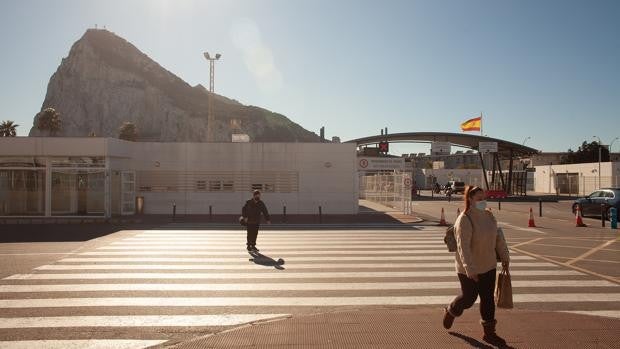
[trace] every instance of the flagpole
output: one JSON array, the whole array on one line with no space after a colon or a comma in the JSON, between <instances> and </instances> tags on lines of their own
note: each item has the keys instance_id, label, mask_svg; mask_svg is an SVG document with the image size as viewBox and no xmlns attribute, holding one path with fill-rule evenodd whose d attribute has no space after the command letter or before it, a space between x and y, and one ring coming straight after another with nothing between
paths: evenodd
<instances>
[{"instance_id":1,"label":"flagpole","mask_svg":"<svg viewBox=\"0 0 620 349\"><path fill-rule=\"evenodd\" d=\"M480 114L480 128L481 136L483 136L483 127L482 112Z\"/></svg>"}]
</instances>

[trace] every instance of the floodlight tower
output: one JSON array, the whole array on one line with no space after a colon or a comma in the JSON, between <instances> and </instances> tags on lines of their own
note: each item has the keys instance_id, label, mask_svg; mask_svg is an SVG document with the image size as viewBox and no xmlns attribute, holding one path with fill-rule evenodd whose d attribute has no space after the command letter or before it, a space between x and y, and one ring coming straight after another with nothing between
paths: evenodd
<instances>
[{"instance_id":1,"label":"floodlight tower","mask_svg":"<svg viewBox=\"0 0 620 349\"><path fill-rule=\"evenodd\" d=\"M221 54L218 53L212 58L208 52L204 52L204 57L209 61L210 69L210 73L209 90L210 94L208 100L208 109L207 132L207 142L215 142L214 131L214 120L215 120L212 109L212 98L214 95L214 74L215 62L221 58Z\"/></svg>"}]
</instances>

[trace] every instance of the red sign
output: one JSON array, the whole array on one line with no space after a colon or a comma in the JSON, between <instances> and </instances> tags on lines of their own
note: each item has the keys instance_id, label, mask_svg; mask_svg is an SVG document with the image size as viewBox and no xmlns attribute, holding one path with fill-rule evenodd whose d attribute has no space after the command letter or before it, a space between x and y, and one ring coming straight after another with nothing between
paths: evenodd
<instances>
[{"instance_id":1,"label":"red sign","mask_svg":"<svg viewBox=\"0 0 620 349\"><path fill-rule=\"evenodd\" d=\"M379 143L379 151L382 152L386 153L389 152L389 143L384 141Z\"/></svg>"}]
</instances>

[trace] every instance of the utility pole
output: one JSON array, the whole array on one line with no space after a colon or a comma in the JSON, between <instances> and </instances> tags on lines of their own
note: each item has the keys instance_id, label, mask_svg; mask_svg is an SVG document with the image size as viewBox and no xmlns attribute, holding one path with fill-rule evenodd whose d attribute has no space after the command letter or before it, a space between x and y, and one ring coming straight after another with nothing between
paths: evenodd
<instances>
[{"instance_id":1,"label":"utility pole","mask_svg":"<svg viewBox=\"0 0 620 349\"><path fill-rule=\"evenodd\" d=\"M212 108L213 108L213 104L212 99L214 95L214 74L215 62L221 58L221 54L217 53L213 59L208 52L204 52L204 57L209 61L210 69L209 93L208 104L208 109L207 132L207 142L214 142L215 138L214 131L215 131L214 124L215 120Z\"/></svg>"},{"instance_id":2,"label":"utility pole","mask_svg":"<svg viewBox=\"0 0 620 349\"><path fill-rule=\"evenodd\" d=\"M596 136L594 136L592 137L598 139L598 189L602 188L601 187L601 167L602 147L602 143L600 138Z\"/></svg>"}]
</instances>

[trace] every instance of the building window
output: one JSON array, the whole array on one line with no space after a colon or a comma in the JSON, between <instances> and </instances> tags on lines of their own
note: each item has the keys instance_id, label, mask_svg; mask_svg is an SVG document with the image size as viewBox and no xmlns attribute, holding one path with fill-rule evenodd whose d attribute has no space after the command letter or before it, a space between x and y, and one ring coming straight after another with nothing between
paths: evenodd
<instances>
[{"instance_id":1,"label":"building window","mask_svg":"<svg viewBox=\"0 0 620 349\"><path fill-rule=\"evenodd\" d=\"M234 181L223 181L222 186L222 190L225 191L234 191Z\"/></svg>"},{"instance_id":2,"label":"building window","mask_svg":"<svg viewBox=\"0 0 620 349\"><path fill-rule=\"evenodd\" d=\"M222 189L222 182L218 180L211 180L213 181L209 181L209 191L221 191Z\"/></svg>"},{"instance_id":3,"label":"building window","mask_svg":"<svg viewBox=\"0 0 620 349\"><path fill-rule=\"evenodd\" d=\"M201 191L206 191L207 186L206 181L202 180L200 180L196 182L196 190Z\"/></svg>"},{"instance_id":4,"label":"building window","mask_svg":"<svg viewBox=\"0 0 620 349\"><path fill-rule=\"evenodd\" d=\"M45 170L19 169L0 169L0 216L41 216L45 214Z\"/></svg>"}]
</instances>

